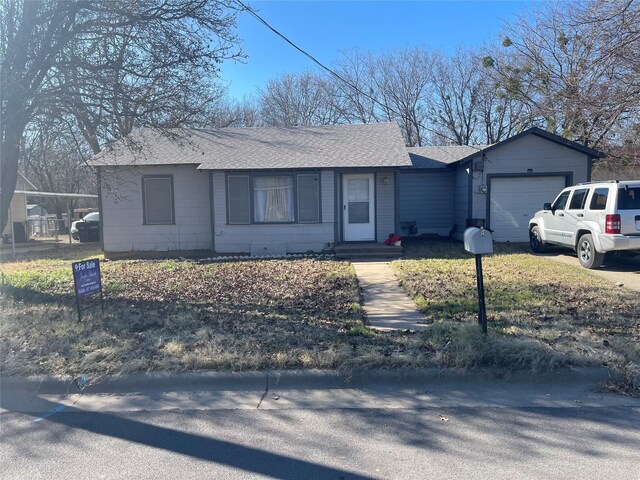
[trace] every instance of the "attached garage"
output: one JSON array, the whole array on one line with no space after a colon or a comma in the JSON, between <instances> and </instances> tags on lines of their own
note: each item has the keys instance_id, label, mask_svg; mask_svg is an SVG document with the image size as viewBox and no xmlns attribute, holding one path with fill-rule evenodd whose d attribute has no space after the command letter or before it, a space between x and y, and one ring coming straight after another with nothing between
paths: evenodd
<instances>
[{"instance_id":1,"label":"attached garage","mask_svg":"<svg viewBox=\"0 0 640 480\"><path fill-rule=\"evenodd\" d=\"M535 212L543 208L544 203L553 201L560 191L568 185L568 178L564 175L550 175L546 176L530 176L496 177L490 178L488 184L488 223L493 232L495 241L524 242L528 241L528 222Z\"/></svg>"},{"instance_id":2,"label":"attached garage","mask_svg":"<svg viewBox=\"0 0 640 480\"><path fill-rule=\"evenodd\" d=\"M547 202L552 202L564 187L590 180L593 160L603 155L599 152L540 129L533 127L521 133L492 145L408 147L412 167L399 169L396 206L398 223L397 228L401 235L431 233L450 235L461 240L465 229L472 225L484 225L493 230L495 240L503 242L528 242L528 221ZM409 230L406 225L416 225L415 229Z\"/></svg>"}]
</instances>

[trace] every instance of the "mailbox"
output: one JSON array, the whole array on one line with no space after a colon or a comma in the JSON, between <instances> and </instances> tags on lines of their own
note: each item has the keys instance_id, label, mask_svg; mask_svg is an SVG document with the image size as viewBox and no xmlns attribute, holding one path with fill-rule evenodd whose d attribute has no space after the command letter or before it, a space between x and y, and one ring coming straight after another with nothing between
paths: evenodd
<instances>
[{"instance_id":1,"label":"mailbox","mask_svg":"<svg viewBox=\"0 0 640 480\"><path fill-rule=\"evenodd\" d=\"M488 254L493 253L493 243L492 234L488 229L473 227L469 227L464 232L464 246L467 251L473 254L479 255L480 254Z\"/></svg>"}]
</instances>

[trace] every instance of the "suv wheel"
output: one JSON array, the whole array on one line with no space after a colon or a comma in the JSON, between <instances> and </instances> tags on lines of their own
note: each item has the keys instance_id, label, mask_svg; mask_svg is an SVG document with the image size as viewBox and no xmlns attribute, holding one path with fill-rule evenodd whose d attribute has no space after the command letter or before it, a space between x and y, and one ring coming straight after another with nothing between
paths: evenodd
<instances>
[{"instance_id":1,"label":"suv wheel","mask_svg":"<svg viewBox=\"0 0 640 480\"><path fill-rule=\"evenodd\" d=\"M540 232L540 226L535 226L530 229L529 234L530 244L531 250L535 253L542 253L546 250L546 246L541 237Z\"/></svg>"},{"instance_id":2,"label":"suv wheel","mask_svg":"<svg viewBox=\"0 0 640 480\"><path fill-rule=\"evenodd\" d=\"M585 234L579 238L577 251L580 264L585 268L591 269L598 268L603 263L604 257L604 253L597 252L594 244L592 234Z\"/></svg>"}]
</instances>

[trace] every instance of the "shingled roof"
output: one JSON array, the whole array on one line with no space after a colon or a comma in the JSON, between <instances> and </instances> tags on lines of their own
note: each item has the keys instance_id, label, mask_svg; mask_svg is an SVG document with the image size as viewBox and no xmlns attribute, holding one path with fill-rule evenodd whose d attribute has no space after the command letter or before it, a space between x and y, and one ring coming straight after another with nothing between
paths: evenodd
<instances>
[{"instance_id":1,"label":"shingled roof","mask_svg":"<svg viewBox=\"0 0 640 480\"><path fill-rule=\"evenodd\" d=\"M483 145L477 146L456 145L454 146L439 146L411 147L407 148L412 164L414 168L430 169L437 168L445 168L449 165L480 151L482 149L488 147Z\"/></svg>"},{"instance_id":2,"label":"shingled roof","mask_svg":"<svg viewBox=\"0 0 640 480\"><path fill-rule=\"evenodd\" d=\"M378 167L412 166L399 127L393 123L306 127L281 127L198 129L174 129L162 132L151 129L139 129L92 159L89 163L95 166L157 165L192 164L197 165L199 169L225 170L264 169Z\"/></svg>"}]
</instances>

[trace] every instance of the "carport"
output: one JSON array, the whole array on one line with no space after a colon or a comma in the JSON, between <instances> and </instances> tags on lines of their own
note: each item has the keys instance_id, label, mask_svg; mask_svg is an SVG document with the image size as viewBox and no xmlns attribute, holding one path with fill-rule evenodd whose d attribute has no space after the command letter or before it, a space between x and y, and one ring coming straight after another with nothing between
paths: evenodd
<instances>
[{"instance_id":1,"label":"carport","mask_svg":"<svg viewBox=\"0 0 640 480\"><path fill-rule=\"evenodd\" d=\"M69 244L72 244L71 229L71 220L72 216L70 210L69 201L72 199L84 198L85 199L98 199L98 195L90 194L69 193L49 192L45 192L22 190L16 190L13 194L21 194L27 197L53 197L66 199L66 203L67 217L69 221L68 236ZM9 209L9 220L11 227L11 236L12 254L14 257L16 253L15 244L15 236L14 227L11 209Z\"/></svg>"}]
</instances>

